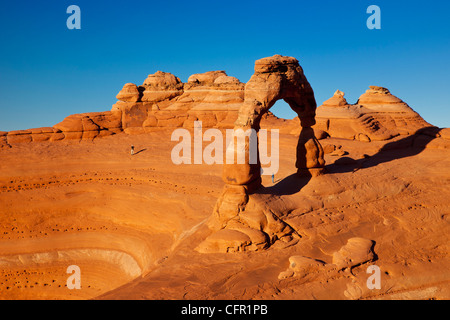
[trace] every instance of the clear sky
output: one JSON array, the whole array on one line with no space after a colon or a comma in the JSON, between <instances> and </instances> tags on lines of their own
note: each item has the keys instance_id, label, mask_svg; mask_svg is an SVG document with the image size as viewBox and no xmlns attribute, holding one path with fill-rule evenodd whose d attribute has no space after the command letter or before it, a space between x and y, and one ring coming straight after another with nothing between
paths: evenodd
<instances>
[{"instance_id":1,"label":"clear sky","mask_svg":"<svg viewBox=\"0 0 450 320\"><path fill-rule=\"evenodd\" d=\"M70 114L110 110L123 84L130 82L140 85L148 75L159 70L173 73L185 82L190 74L216 70L224 70L246 83L253 74L254 60L277 54L297 57L314 90L318 106L338 89L345 92L347 100L353 104L369 85L384 86L422 115L428 122L441 127L450 127L450 1L382 0L339 1L335 0L307 1L300 0L216 1L154 1L37 0L31 1L0 1L0 132L54 125ZM66 27L67 7L73 4L81 7L81 30L70 30ZM381 30L370 30L366 27L367 7L373 4L381 7ZM278 116L291 118L293 114L287 105L277 104L275 112Z\"/></svg>"}]
</instances>

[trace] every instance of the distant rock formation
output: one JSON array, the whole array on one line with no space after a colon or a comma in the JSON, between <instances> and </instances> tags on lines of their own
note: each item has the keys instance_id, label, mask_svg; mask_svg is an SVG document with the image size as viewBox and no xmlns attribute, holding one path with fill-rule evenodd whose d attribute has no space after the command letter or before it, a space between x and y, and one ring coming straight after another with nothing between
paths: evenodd
<instances>
[{"instance_id":1,"label":"distant rock formation","mask_svg":"<svg viewBox=\"0 0 450 320\"><path fill-rule=\"evenodd\" d=\"M345 93L339 90L337 90L332 97L324 102L323 103L324 106L327 106L336 107L349 105L344 97Z\"/></svg>"},{"instance_id":2,"label":"distant rock formation","mask_svg":"<svg viewBox=\"0 0 450 320\"><path fill-rule=\"evenodd\" d=\"M68 116L61 122L51 127L5 132L0 132L0 148L7 148L16 143L46 141L56 141L65 139L74 140L89 140L122 132L130 134L138 134L148 132L157 128L185 127L192 128L194 121L202 121L202 127L233 128L240 107L244 101L244 85L237 78L228 76L224 71L213 71L190 76L187 83L182 83L179 78L169 73L158 71L154 74L150 74L141 86L131 83L126 83L117 95L118 102L114 104L111 111L77 114Z\"/></svg>"},{"instance_id":3,"label":"distant rock formation","mask_svg":"<svg viewBox=\"0 0 450 320\"><path fill-rule=\"evenodd\" d=\"M180 79L171 74L159 71L154 74L149 75L141 87L129 83L124 86L117 96L118 102L114 104L112 111L120 112L122 121L122 129L127 133L133 134L147 132L153 128L176 127L192 128L195 121L202 121L202 127L232 128L237 116L237 112L244 100L244 85L236 78L228 76L224 71L212 71L200 74L195 74L190 76L187 83L182 83Z\"/></svg>"},{"instance_id":4,"label":"distant rock formation","mask_svg":"<svg viewBox=\"0 0 450 320\"><path fill-rule=\"evenodd\" d=\"M348 104L342 92L338 90L334 95L317 108L317 112L316 119L317 123L313 129L326 132L329 136L339 138L352 139L369 142L373 140L384 141L399 135L406 135L415 133L419 129L431 126L417 113L404 102L390 93L388 89L370 85L370 89L365 92L354 105Z\"/></svg>"},{"instance_id":5,"label":"distant rock formation","mask_svg":"<svg viewBox=\"0 0 450 320\"><path fill-rule=\"evenodd\" d=\"M8 148L17 143L66 140L90 140L123 132L130 134L140 134L164 128L174 128L178 127L193 128L194 121L202 121L203 128L234 128L236 119L241 126L244 118L249 116L243 110L258 111L255 115L265 129L278 128L280 132L300 135L301 125L298 117L292 120L279 119L269 112L258 113L261 107L255 108L249 100L264 102L257 96L266 82L265 76L269 75L273 78L281 68L286 66L287 57L275 56L279 61L269 66L266 61L275 57L261 59L256 62L254 75L247 84L241 82L236 78L227 75L225 71L212 71L191 75L185 84L173 74L160 71L149 75L141 85L126 83L116 96L118 100L109 111L78 114L71 115L52 127L38 128L5 132L0 132L0 148ZM384 141L399 135L410 135L422 128L432 126L404 102L390 93L388 89L371 85L369 89L360 97L356 104L348 104L343 92L338 90L316 110L314 133L319 140L328 137L343 138L370 142L375 140ZM267 87L265 91L269 100L279 96L279 84L273 87ZM292 107L295 95L283 97ZM270 84L279 83L274 77ZM307 130L303 130L304 139ZM243 111L238 115L241 106Z\"/></svg>"}]
</instances>

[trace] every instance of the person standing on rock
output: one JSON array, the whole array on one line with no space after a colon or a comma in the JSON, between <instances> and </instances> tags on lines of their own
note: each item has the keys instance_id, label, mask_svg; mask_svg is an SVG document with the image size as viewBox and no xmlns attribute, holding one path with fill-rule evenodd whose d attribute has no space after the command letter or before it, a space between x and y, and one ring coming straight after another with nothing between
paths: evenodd
<instances>
[{"instance_id":1,"label":"person standing on rock","mask_svg":"<svg viewBox=\"0 0 450 320\"><path fill-rule=\"evenodd\" d=\"M274 174L272 174L271 178L272 176L272 183L274 183Z\"/></svg>"},{"instance_id":2,"label":"person standing on rock","mask_svg":"<svg viewBox=\"0 0 450 320\"><path fill-rule=\"evenodd\" d=\"M134 155L134 147L132 144L131 149L131 155Z\"/></svg>"}]
</instances>

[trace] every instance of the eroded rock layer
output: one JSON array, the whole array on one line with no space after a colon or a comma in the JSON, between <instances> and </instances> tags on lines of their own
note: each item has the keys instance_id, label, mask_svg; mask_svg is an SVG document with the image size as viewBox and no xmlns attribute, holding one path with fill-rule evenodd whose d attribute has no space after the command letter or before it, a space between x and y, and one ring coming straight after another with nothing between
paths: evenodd
<instances>
[{"instance_id":1,"label":"eroded rock layer","mask_svg":"<svg viewBox=\"0 0 450 320\"><path fill-rule=\"evenodd\" d=\"M388 89L371 85L370 88L361 96L356 104L348 104L344 97L344 93L338 90L333 96L317 108L316 125L314 130L324 131L330 136L338 138L352 139L369 142L373 140L380 141L387 140L399 135L406 135L413 134L422 128L432 126L404 102L390 93Z\"/></svg>"},{"instance_id":2,"label":"eroded rock layer","mask_svg":"<svg viewBox=\"0 0 450 320\"><path fill-rule=\"evenodd\" d=\"M112 107L111 111L86 113L70 115L54 126L6 132L0 131L0 148L8 148L17 143L46 141L73 140L89 140L122 132L129 134L140 134L164 128L193 128L194 121L202 121L203 128L214 128L229 129L234 128L237 119L241 128L246 126L239 117L239 111L242 106L241 116L248 120L248 112L256 112L253 116L265 128L276 128L283 132L300 135L300 118L289 120L279 119L266 110L270 103L282 98L296 111L307 113L309 108L301 111L302 106L310 105L311 95L306 93L311 86L302 87L304 101L296 101L298 93L294 86L285 86L289 82L305 82L290 66L299 62L294 58L277 56L261 59L255 62L255 73L247 84L240 82L237 78L227 75L225 71L212 71L191 75L185 84L173 74L160 71L149 75L141 85L126 83L116 96L118 100ZM422 128L432 126L404 102L390 93L388 89L371 85L355 104L349 104L344 96L344 92L337 90L334 95L317 108L314 129L315 135L319 140L329 136L362 141L384 141L400 135L412 135ZM305 122L312 118L304 115ZM256 101L262 105L256 106L252 105Z\"/></svg>"}]
</instances>

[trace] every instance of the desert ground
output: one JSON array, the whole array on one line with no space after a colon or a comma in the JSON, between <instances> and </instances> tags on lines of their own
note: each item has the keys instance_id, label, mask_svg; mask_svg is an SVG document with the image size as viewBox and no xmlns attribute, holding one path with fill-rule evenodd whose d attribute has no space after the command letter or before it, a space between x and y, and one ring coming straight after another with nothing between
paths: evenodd
<instances>
[{"instance_id":1,"label":"desert ground","mask_svg":"<svg viewBox=\"0 0 450 320\"><path fill-rule=\"evenodd\" d=\"M257 191L259 197L268 201L275 195L296 209L286 212L283 219L299 235L295 241L277 241L265 250L229 253L202 253L195 249L212 233L206 225L224 185L221 165L175 165L170 160L170 153L175 144L170 138L172 130L163 129L131 136L124 132L92 140L71 140L18 143L0 150L0 299L450 299L449 227L450 217L450 164L448 142L425 134L402 136L386 141L367 142L333 138L319 140L325 150L336 150L325 154L326 173L315 177L297 177L295 167L297 136L293 134L280 134L280 169L273 184L270 176L263 176L263 188ZM337 268L333 257L351 238L372 240L371 259L358 261L345 268ZM69 265L78 265L81 271L81 289L69 289L66 282L70 275L66 271ZM381 289L369 289L366 283L370 274L366 271L373 264L381 269ZM295 268L294 257L306 257L316 262L303 269ZM130 156L130 145L135 145L136 155Z\"/></svg>"}]
</instances>

